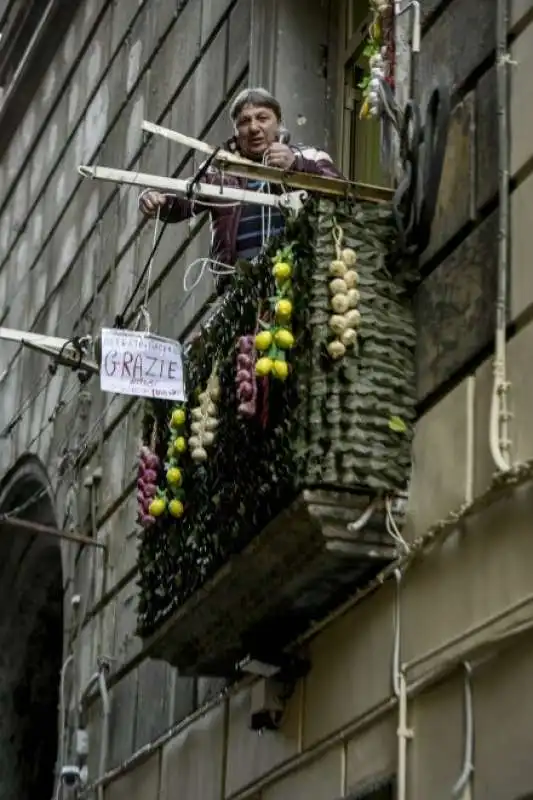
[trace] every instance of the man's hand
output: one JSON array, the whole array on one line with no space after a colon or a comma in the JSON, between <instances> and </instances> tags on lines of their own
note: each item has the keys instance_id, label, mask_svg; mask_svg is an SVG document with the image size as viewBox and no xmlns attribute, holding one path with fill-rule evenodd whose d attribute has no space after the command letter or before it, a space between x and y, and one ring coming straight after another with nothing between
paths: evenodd
<instances>
[{"instance_id":1,"label":"man's hand","mask_svg":"<svg viewBox=\"0 0 533 800\"><path fill-rule=\"evenodd\" d=\"M152 217L156 216L159 209L163 209L166 205L169 199L166 195L154 190L152 190L142 194L139 200L139 209L145 216Z\"/></svg>"},{"instance_id":2,"label":"man's hand","mask_svg":"<svg viewBox=\"0 0 533 800\"><path fill-rule=\"evenodd\" d=\"M277 142L274 142L267 150L265 154L265 163L269 166L276 167L285 170L290 170L293 166L297 156L295 154L288 145Z\"/></svg>"}]
</instances>

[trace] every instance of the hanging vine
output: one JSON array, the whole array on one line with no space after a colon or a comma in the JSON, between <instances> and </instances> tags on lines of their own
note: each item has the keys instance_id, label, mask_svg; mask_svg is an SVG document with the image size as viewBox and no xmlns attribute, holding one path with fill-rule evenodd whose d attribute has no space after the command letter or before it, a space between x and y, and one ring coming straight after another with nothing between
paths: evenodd
<instances>
[{"instance_id":1,"label":"hanging vine","mask_svg":"<svg viewBox=\"0 0 533 800\"><path fill-rule=\"evenodd\" d=\"M380 106L379 84L381 80L385 80L393 90L394 88L394 65L395 61L394 42L394 9L392 0L372 0L371 4L372 8L373 18L369 28L368 38L363 53L369 64L369 71L358 84L363 94L363 101L360 113L361 119L379 116Z\"/></svg>"}]
</instances>

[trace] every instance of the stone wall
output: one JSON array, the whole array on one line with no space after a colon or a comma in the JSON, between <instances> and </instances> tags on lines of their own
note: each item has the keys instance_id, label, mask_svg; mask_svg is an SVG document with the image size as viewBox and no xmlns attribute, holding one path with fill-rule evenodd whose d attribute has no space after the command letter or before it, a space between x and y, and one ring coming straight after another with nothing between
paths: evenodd
<instances>
[{"instance_id":1,"label":"stone wall","mask_svg":"<svg viewBox=\"0 0 533 800\"><path fill-rule=\"evenodd\" d=\"M14 420L0 446L0 469L4 472L29 450L39 456L57 490L58 519L107 543L107 553L69 545L63 549L65 609L70 621L72 595L81 594L82 635L74 641L78 688L85 686L101 654L112 657L109 770L129 761L129 769L115 775L106 790L106 800L169 800L177 793L200 800L280 800L287 797L331 800L395 774L397 711L391 685L393 642L391 620L397 594L390 583L321 630L308 645L313 669L290 701L281 732L260 737L248 729L250 690L244 686L217 700L220 683L183 679L163 663L141 661L135 625L135 546L133 490L138 407L133 401L103 396L92 382L81 396L76 378L61 371L50 380L41 357L3 344L0 353L2 427ZM153 229L140 224L133 191L80 181L75 168L82 161L190 175L193 163L179 147L143 138L138 127L143 117L216 142L225 134L224 102L247 78L249 29L252 24L251 68L254 80L272 78L290 96L281 66L287 63L286 31L294 29L296 5L276 3L276 23L258 56L258 2L250 24L248 0L142 1L138 4L85 0L0 164L0 324L69 336L73 331L95 333L120 310L150 251ZM411 539L487 487L495 468L488 447L496 275L497 200L494 1L425 0L420 86L428 88L439 67L454 85L454 107L433 240L423 259L424 280L418 290L420 409L406 538ZM401 587L402 655L411 683L427 676L427 687L412 688L408 710L415 737L409 750L409 800L446 799L461 770L463 723L463 662L489 633L493 638L527 622L533 590L529 528L531 489L527 487L463 524L403 579ZM512 164L509 375L511 382L513 455L518 461L533 456L530 416L533 289L528 261L532 155L529 94L533 7L530 0L513 0L510 24ZM474 673L476 744L476 792L486 800L522 794L532 789L528 708L531 647L515 647ZM206 232L200 221L165 232L154 267L150 309L155 326L163 335L184 336L211 290L208 278L188 296L182 288L184 266L206 250ZM317 2L312 4L313 36L308 60L290 74L296 85L312 74L319 111L311 139L327 130L334 151L331 96L334 54L318 60L320 19L327 39L331 34ZM90 777L98 776L101 710L97 699L89 707ZM313 100L305 87L290 108L293 118L312 116ZM64 456L64 448L82 457L79 475ZM131 755L162 736L150 754ZM428 678L442 663L442 645L450 665ZM91 491L96 502L91 520Z\"/></svg>"}]
</instances>

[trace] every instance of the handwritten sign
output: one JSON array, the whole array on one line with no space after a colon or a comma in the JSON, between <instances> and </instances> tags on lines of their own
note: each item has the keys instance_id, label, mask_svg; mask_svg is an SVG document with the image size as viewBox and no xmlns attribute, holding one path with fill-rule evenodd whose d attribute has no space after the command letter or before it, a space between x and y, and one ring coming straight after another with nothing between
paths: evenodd
<instances>
[{"instance_id":1,"label":"handwritten sign","mask_svg":"<svg viewBox=\"0 0 533 800\"><path fill-rule=\"evenodd\" d=\"M111 393L180 401L185 400L182 353L181 346L178 342L151 334L125 330L103 329L101 336L101 390Z\"/></svg>"}]
</instances>

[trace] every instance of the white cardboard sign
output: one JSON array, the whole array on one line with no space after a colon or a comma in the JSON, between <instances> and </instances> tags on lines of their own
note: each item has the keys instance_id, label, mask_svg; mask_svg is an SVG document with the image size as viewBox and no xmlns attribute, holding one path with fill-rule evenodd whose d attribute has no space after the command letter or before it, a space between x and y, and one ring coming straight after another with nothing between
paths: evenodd
<instances>
[{"instance_id":1,"label":"white cardboard sign","mask_svg":"<svg viewBox=\"0 0 533 800\"><path fill-rule=\"evenodd\" d=\"M182 349L178 342L151 334L128 330L102 329L101 338L101 391L119 394L179 401L185 401L183 370Z\"/></svg>"}]
</instances>

